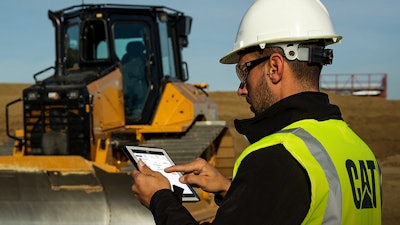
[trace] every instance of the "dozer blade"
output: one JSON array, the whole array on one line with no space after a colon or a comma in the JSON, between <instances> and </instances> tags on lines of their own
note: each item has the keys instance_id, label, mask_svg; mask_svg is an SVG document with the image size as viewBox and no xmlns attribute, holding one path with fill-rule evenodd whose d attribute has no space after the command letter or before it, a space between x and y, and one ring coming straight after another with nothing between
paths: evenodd
<instances>
[{"instance_id":1,"label":"dozer blade","mask_svg":"<svg viewBox=\"0 0 400 225\"><path fill-rule=\"evenodd\" d=\"M16 224L38 225L77 224L111 224L128 224L153 225L154 221L150 212L135 199L131 190L132 179L127 173L107 173L93 166L87 161L80 157L68 156L35 156L17 157L5 156L0 158L0 212L1 224L11 225Z\"/></svg>"}]
</instances>

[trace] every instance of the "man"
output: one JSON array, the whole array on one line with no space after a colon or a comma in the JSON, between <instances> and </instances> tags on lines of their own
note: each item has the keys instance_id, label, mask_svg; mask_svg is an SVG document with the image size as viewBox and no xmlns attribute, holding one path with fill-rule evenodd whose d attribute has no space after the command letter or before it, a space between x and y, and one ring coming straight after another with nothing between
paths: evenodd
<instances>
[{"instance_id":1,"label":"man","mask_svg":"<svg viewBox=\"0 0 400 225\"><path fill-rule=\"evenodd\" d=\"M233 51L222 58L221 62L227 64L236 64L237 74L241 82L237 94L245 97L255 115L253 119L235 120L236 129L247 137L251 145L245 149L236 161L232 181L227 180L201 158L191 163L167 168L166 172L180 171L186 174L180 181L201 187L205 191L216 193L217 198L221 198L220 207L212 224L381 224L381 176L378 164L371 150L343 121L338 107L330 104L327 95L319 92L319 77L323 65L332 63L332 51L324 46L340 41L341 37L335 34L328 13L319 0L257 0L243 17L237 36ZM145 164L139 162L139 170L133 172L134 184L132 189L138 199L152 211L157 224L197 224L187 211L182 207L170 189L168 181L160 174L150 170Z\"/></svg>"}]
</instances>

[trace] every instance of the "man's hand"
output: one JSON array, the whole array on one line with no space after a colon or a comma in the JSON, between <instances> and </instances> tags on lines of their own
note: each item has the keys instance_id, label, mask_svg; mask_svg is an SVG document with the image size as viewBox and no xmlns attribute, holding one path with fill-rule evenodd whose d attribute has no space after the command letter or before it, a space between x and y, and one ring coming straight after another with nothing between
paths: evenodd
<instances>
[{"instance_id":1,"label":"man's hand","mask_svg":"<svg viewBox=\"0 0 400 225\"><path fill-rule=\"evenodd\" d=\"M159 190L164 189L170 189L171 186L167 178L160 173L152 170L140 160L137 162L138 170L133 170L132 175L134 182L132 186L132 191L134 192L135 196L145 207L149 208L151 199L154 194Z\"/></svg>"},{"instance_id":2,"label":"man's hand","mask_svg":"<svg viewBox=\"0 0 400 225\"><path fill-rule=\"evenodd\" d=\"M180 182L194 186L199 187L205 191L218 194L224 196L229 188L231 183L229 179L225 178L216 168L207 163L204 159L199 158L194 161L186 164L178 165L173 166L165 169L165 172L182 172L184 175L180 178Z\"/></svg>"}]
</instances>

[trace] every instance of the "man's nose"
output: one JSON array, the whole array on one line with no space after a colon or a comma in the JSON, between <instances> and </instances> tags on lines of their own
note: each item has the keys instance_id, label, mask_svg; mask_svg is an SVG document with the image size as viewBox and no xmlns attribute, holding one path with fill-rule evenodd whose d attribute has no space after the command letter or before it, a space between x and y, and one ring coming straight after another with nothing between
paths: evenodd
<instances>
[{"instance_id":1,"label":"man's nose","mask_svg":"<svg viewBox=\"0 0 400 225\"><path fill-rule=\"evenodd\" d=\"M241 97L247 96L247 91L246 84L244 83L240 83L239 88L238 86L237 92L238 96L243 96Z\"/></svg>"}]
</instances>

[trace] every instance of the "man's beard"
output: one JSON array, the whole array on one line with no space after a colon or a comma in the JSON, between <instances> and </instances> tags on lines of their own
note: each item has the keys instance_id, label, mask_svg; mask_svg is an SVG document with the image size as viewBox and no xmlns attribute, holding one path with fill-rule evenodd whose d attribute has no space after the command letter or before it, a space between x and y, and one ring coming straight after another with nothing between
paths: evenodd
<instances>
[{"instance_id":1,"label":"man's beard","mask_svg":"<svg viewBox=\"0 0 400 225\"><path fill-rule=\"evenodd\" d=\"M251 106L250 108L252 112L256 115L257 115L265 111L269 108L276 102L279 100L276 98L268 87L265 79L261 79L261 83L260 81L257 86L253 89L253 93L251 93L251 97L247 96L247 101Z\"/></svg>"}]
</instances>

